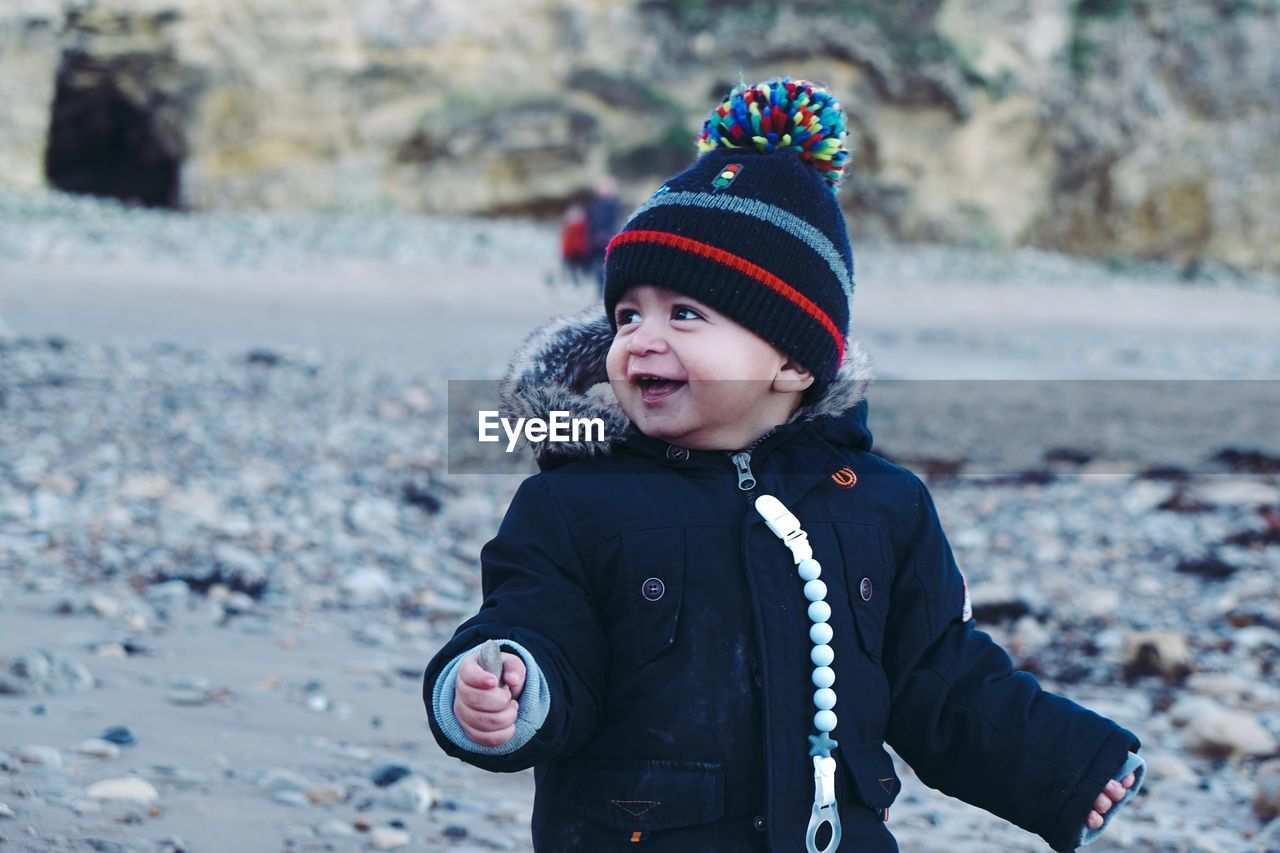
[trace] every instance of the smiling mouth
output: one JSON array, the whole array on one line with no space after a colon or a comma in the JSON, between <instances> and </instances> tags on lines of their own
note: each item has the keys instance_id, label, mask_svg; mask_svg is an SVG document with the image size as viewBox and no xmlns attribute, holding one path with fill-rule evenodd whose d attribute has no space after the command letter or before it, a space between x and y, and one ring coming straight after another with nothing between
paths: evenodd
<instances>
[{"instance_id":1,"label":"smiling mouth","mask_svg":"<svg viewBox=\"0 0 1280 853\"><path fill-rule=\"evenodd\" d=\"M647 403L653 403L668 397L686 385L685 381L653 376L638 376L635 381L639 388L642 400Z\"/></svg>"}]
</instances>

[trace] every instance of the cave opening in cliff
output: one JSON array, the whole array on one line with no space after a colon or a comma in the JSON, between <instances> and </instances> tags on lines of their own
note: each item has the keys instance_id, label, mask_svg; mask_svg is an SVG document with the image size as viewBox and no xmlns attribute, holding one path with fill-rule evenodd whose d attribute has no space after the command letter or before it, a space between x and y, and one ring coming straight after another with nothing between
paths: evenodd
<instances>
[{"instance_id":1,"label":"cave opening in cliff","mask_svg":"<svg viewBox=\"0 0 1280 853\"><path fill-rule=\"evenodd\" d=\"M180 200L180 173L185 145L180 132L174 133L172 109L148 82L154 79L155 66L144 57L115 57L111 63L76 52L65 53L58 73L45 154L45 174L50 186L68 192L114 198L151 207L177 208Z\"/></svg>"}]
</instances>

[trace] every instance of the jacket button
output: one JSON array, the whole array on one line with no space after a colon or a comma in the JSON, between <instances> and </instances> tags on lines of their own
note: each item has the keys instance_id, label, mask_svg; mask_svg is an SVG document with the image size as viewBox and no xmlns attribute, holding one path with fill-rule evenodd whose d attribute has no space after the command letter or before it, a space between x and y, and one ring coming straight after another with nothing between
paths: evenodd
<instances>
[{"instance_id":1,"label":"jacket button","mask_svg":"<svg viewBox=\"0 0 1280 853\"><path fill-rule=\"evenodd\" d=\"M752 825L755 830L763 832L765 829L765 818L761 815L756 815L752 821Z\"/></svg>"},{"instance_id":2,"label":"jacket button","mask_svg":"<svg viewBox=\"0 0 1280 853\"><path fill-rule=\"evenodd\" d=\"M690 453L687 448L669 445L666 452L667 459L671 461L682 462L689 460Z\"/></svg>"},{"instance_id":3,"label":"jacket button","mask_svg":"<svg viewBox=\"0 0 1280 853\"><path fill-rule=\"evenodd\" d=\"M860 587L860 593L861 597L864 601L868 601L872 598L873 590L872 583L869 577L865 577L861 580Z\"/></svg>"},{"instance_id":4,"label":"jacket button","mask_svg":"<svg viewBox=\"0 0 1280 853\"><path fill-rule=\"evenodd\" d=\"M662 580L655 577L651 577L643 582L642 587L642 594L648 601L657 601L662 598L665 592L665 586Z\"/></svg>"}]
</instances>

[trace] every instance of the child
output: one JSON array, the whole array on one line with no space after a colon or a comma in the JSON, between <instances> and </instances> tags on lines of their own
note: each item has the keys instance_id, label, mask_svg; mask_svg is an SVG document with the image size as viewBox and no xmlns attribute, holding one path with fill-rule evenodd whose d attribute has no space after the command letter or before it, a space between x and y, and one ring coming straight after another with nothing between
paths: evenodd
<instances>
[{"instance_id":1,"label":"child","mask_svg":"<svg viewBox=\"0 0 1280 853\"><path fill-rule=\"evenodd\" d=\"M576 285L591 268L591 256L586 209L581 205L575 204L567 208L563 217L561 232L561 257L563 267L570 281Z\"/></svg>"},{"instance_id":2,"label":"child","mask_svg":"<svg viewBox=\"0 0 1280 853\"><path fill-rule=\"evenodd\" d=\"M885 820L900 786L885 741L929 784L1028 829L1062 852L1089 843L1140 787L1145 770L1136 736L1114 723L1038 686L972 621L966 589L927 489L915 475L874 455L866 422L869 357L847 336L853 263L835 191L846 161L844 115L825 90L789 79L736 88L703 127L699 158L642 204L609 245L604 308L559 321L533 335L513 362L505 404L511 414L546 417L553 410L606 419L605 440L541 445L540 472L520 485L497 535L481 552L484 603L427 666L423 689L432 731L446 753L490 771L535 770L534 847L541 851L661 850L687 851L897 850ZM480 667L479 646L491 638L503 645L501 679Z\"/></svg>"}]
</instances>

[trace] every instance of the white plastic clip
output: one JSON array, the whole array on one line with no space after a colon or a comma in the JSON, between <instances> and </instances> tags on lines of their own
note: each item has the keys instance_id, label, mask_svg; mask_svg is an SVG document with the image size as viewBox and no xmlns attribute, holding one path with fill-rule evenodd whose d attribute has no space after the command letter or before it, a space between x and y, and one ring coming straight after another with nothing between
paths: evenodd
<instances>
[{"instance_id":1,"label":"white plastic clip","mask_svg":"<svg viewBox=\"0 0 1280 853\"><path fill-rule=\"evenodd\" d=\"M754 506L769 528L791 551L795 564L799 564L802 560L812 558L812 549L797 517L786 508L775 496L765 494L755 500Z\"/></svg>"},{"instance_id":2,"label":"white plastic clip","mask_svg":"<svg viewBox=\"0 0 1280 853\"><path fill-rule=\"evenodd\" d=\"M800 530L801 526L798 518L785 507L781 501L771 495L766 494L758 497L754 504L757 511L764 519L769 528L781 539L785 541L789 536Z\"/></svg>"},{"instance_id":3,"label":"white plastic clip","mask_svg":"<svg viewBox=\"0 0 1280 853\"><path fill-rule=\"evenodd\" d=\"M829 853L836 850L841 839L842 831L838 812L836 807L834 790L836 762L832 757L814 756L814 778L815 788L814 803L806 835L806 844L808 853ZM831 825L831 838L821 850L817 846L817 836L819 829L824 822Z\"/></svg>"}]
</instances>

